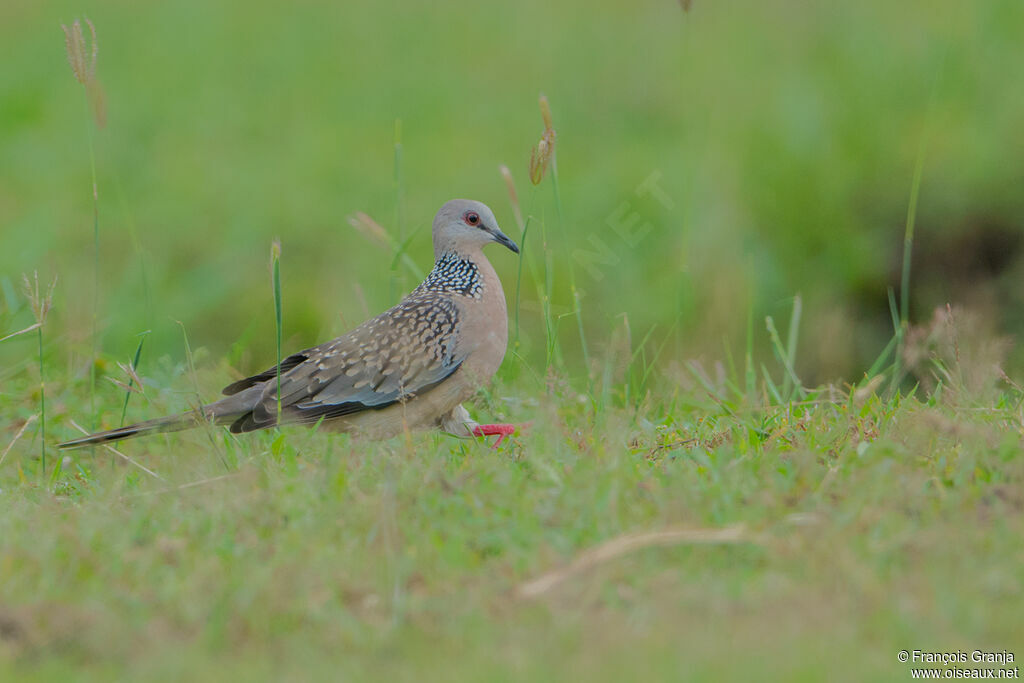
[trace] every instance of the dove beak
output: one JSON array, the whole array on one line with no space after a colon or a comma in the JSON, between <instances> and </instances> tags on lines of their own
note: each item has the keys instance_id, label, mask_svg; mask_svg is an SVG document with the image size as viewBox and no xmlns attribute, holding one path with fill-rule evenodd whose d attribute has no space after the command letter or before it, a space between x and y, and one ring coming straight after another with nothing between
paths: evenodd
<instances>
[{"instance_id":1,"label":"dove beak","mask_svg":"<svg viewBox=\"0 0 1024 683\"><path fill-rule=\"evenodd\" d=\"M519 254L521 249L506 235L499 229L496 228L491 231L494 241L506 247L514 253Z\"/></svg>"}]
</instances>

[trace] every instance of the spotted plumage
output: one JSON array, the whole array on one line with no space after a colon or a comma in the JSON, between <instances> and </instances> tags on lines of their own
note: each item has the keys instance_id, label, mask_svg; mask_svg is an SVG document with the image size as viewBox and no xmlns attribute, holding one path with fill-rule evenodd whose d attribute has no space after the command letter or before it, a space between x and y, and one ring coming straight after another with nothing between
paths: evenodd
<instances>
[{"instance_id":1,"label":"spotted plumage","mask_svg":"<svg viewBox=\"0 0 1024 683\"><path fill-rule=\"evenodd\" d=\"M227 397L184 415L156 419L66 442L64 448L122 439L154 431L175 431L206 421L230 426L231 432L246 432L279 424L323 422L325 427L381 439L408 429L439 427L467 436L474 426L461 404L494 374L504 355L507 337L507 313L501 283L480 248L495 240L518 253L518 247L498 229L492 213L484 204L467 200L453 200L442 207L434 221L435 266L425 280L399 304L336 339L289 356L281 362L279 383L277 366L234 383L223 389Z\"/></svg>"},{"instance_id":2,"label":"spotted plumage","mask_svg":"<svg viewBox=\"0 0 1024 683\"><path fill-rule=\"evenodd\" d=\"M282 375L280 392L282 416L286 422L309 423L371 409L379 409L413 398L420 392L427 391L457 370L464 358L455 354L455 340L459 332L458 310L449 296L416 291L390 310L364 323L344 337L301 352L292 357L300 362ZM278 407L277 382L264 381L261 393L251 411L237 418L231 425L232 432L254 431L276 423ZM247 388L244 380L225 389L230 396ZM276 377L274 368L258 376Z\"/></svg>"},{"instance_id":3,"label":"spotted plumage","mask_svg":"<svg viewBox=\"0 0 1024 683\"><path fill-rule=\"evenodd\" d=\"M471 261L461 257L456 253L450 252L444 254L437 260L433 269L415 291L458 294L478 299L482 296L483 286L478 267Z\"/></svg>"}]
</instances>

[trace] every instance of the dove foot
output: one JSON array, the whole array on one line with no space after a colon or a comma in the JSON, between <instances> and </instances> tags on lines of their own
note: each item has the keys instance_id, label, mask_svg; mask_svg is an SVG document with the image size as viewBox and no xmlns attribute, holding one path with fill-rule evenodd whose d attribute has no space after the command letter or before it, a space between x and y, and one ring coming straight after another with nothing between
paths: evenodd
<instances>
[{"instance_id":1,"label":"dove foot","mask_svg":"<svg viewBox=\"0 0 1024 683\"><path fill-rule=\"evenodd\" d=\"M474 436L482 437L486 436L497 435L498 439L492 444L491 448L496 449L503 441L508 436L510 436L516 432L517 426L513 424L492 424L478 425L473 428L472 432Z\"/></svg>"}]
</instances>

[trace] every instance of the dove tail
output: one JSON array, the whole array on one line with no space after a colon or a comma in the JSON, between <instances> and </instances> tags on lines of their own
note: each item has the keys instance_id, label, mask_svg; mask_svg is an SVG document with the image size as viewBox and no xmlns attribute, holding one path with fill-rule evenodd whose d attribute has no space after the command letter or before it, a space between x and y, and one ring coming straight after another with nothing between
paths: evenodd
<instances>
[{"instance_id":1,"label":"dove tail","mask_svg":"<svg viewBox=\"0 0 1024 683\"><path fill-rule=\"evenodd\" d=\"M122 427L85 436L67 441L57 445L62 449L71 449L123 440L153 433L182 431L211 422L218 425L231 424L245 414L250 412L263 391L263 385L257 385L215 402L184 413L145 421Z\"/></svg>"},{"instance_id":2,"label":"dove tail","mask_svg":"<svg viewBox=\"0 0 1024 683\"><path fill-rule=\"evenodd\" d=\"M158 432L171 432L184 430L197 426L200 418L194 411L177 415L149 420L111 430L103 431L67 441L59 444L58 447L62 449L70 449L112 442Z\"/></svg>"}]
</instances>

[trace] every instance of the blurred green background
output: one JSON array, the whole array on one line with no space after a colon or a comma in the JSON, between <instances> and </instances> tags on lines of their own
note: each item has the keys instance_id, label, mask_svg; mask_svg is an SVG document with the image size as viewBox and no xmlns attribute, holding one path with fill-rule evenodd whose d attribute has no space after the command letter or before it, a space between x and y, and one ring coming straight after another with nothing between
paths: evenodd
<instances>
[{"instance_id":1,"label":"blurred green background","mask_svg":"<svg viewBox=\"0 0 1024 683\"><path fill-rule=\"evenodd\" d=\"M658 362L741 353L751 318L757 345L766 349L763 316L773 315L783 329L797 293L804 303L798 368L806 381L855 380L892 336L886 289L898 286L904 227L915 161L923 159L911 317L924 322L946 300L980 311L1004 334L1022 331L1024 207L1024 4L1018 1L696 2L688 14L673 0L633 2L238 3L16 2L0 5L0 39L8 56L0 73L0 335L32 322L17 288L22 271L60 277L47 343L53 355L81 369L89 352L93 299L92 211L87 104L67 65L60 25L85 12L100 34L98 76L106 95L108 123L95 137L99 195L100 319L103 351L120 359L133 354L140 331L151 330L142 368L157 354L182 359L181 320L193 342L244 371L262 369L275 357L268 248L275 237L282 239L286 350L315 343L351 327L416 284L406 270L393 282L389 256L350 227L346 217L363 210L397 236L416 233L408 252L424 271L430 267L429 222L440 203L457 195L489 202L508 234L519 239L498 165L510 166L526 213L536 217L525 249L539 255L543 223L554 276L554 313L571 310L568 277L573 252L608 245L617 262L589 268L575 261L587 339L598 354L626 313L635 343L654 326L651 343L669 342ZM527 180L528 154L542 132L536 97L548 95L554 114L563 220L558 219L550 177L534 190ZM527 267L523 315L524 357L543 360L543 321ZM628 246L609 224L609 217L635 214L640 237ZM490 254L510 293L518 266L512 255L495 248ZM0 346L4 367L27 362L28 340ZM567 357L577 358L575 323L565 317L558 328ZM636 193L652 173L670 202ZM401 120L400 189L395 184L395 120Z\"/></svg>"}]
</instances>

